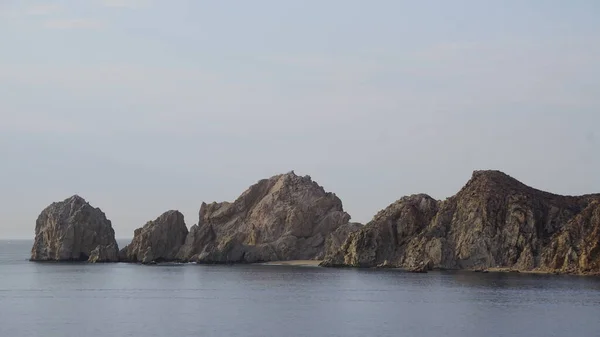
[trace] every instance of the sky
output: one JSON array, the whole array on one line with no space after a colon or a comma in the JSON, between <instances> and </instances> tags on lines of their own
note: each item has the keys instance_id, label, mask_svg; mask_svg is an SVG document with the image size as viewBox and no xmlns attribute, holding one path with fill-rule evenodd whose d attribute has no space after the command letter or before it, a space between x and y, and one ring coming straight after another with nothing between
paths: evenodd
<instances>
[{"instance_id":1,"label":"sky","mask_svg":"<svg viewBox=\"0 0 600 337\"><path fill-rule=\"evenodd\" d=\"M133 237L133 230L170 209L182 210L189 227L197 222L200 202L231 201L259 179L293 170L300 175L309 175L327 190L337 194L354 221L367 222L378 211L406 194L427 193L440 200L455 194L477 169L499 169L533 187L561 194L600 193L600 1L512 0L501 1L459 0L403 1L399 0L255 1L138 0L36 1L1 0L0 11L0 238L33 238L36 218L47 205L77 193L107 214L119 238Z\"/></svg>"}]
</instances>

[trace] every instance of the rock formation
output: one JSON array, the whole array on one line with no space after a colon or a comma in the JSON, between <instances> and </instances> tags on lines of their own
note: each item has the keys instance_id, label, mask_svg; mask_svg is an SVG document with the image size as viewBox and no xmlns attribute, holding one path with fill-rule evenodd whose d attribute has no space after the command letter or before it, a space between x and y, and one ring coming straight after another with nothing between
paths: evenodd
<instances>
[{"instance_id":1,"label":"rock formation","mask_svg":"<svg viewBox=\"0 0 600 337\"><path fill-rule=\"evenodd\" d=\"M198 224L192 227L185 243L179 253L179 259L203 263L245 263L284 260L299 260L318 259L323 256L325 241L330 234L349 221L350 217L343 209L341 200L334 193L328 193L308 176L302 177L292 172L262 180L248 189L234 202L213 203L201 205Z\"/></svg>"},{"instance_id":2,"label":"rock formation","mask_svg":"<svg viewBox=\"0 0 600 337\"><path fill-rule=\"evenodd\" d=\"M574 218L563 228L554 235L550 244L542 253L540 260L544 270L557 272L572 273L595 274L600 273L600 200L594 200Z\"/></svg>"},{"instance_id":3,"label":"rock formation","mask_svg":"<svg viewBox=\"0 0 600 337\"><path fill-rule=\"evenodd\" d=\"M338 250L327 254L322 266L348 266L363 267L390 266L422 271L431 268L484 270L498 267L524 271L538 270L547 272L600 273L600 195L570 196L561 196L537 190L527 186L499 171L475 171L470 181L455 195L444 201L437 201L424 194L410 196L402 198L377 214L372 221L356 232L351 233Z\"/></svg>"},{"instance_id":4,"label":"rock formation","mask_svg":"<svg viewBox=\"0 0 600 337\"><path fill-rule=\"evenodd\" d=\"M82 198L76 195L61 202L53 203L41 212L36 222L35 239L31 254L31 261L87 261L93 255L91 262L108 262L117 261L118 248L114 231L110 222L99 208L94 208Z\"/></svg>"},{"instance_id":5,"label":"rock formation","mask_svg":"<svg viewBox=\"0 0 600 337\"><path fill-rule=\"evenodd\" d=\"M96 263L103 262L115 262L119 261L118 251L118 247L112 244L107 246L98 246L91 252L89 257L88 262Z\"/></svg>"},{"instance_id":6,"label":"rock formation","mask_svg":"<svg viewBox=\"0 0 600 337\"><path fill-rule=\"evenodd\" d=\"M338 251L349 235L361 229L363 225L359 223L348 223L338 227L337 229L328 236L325 243L324 256L333 254Z\"/></svg>"},{"instance_id":7,"label":"rock formation","mask_svg":"<svg viewBox=\"0 0 600 337\"><path fill-rule=\"evenodd\" d=\"M146 263L163 262L173 261L177 259L177 255L188 234L188 230L185 224L183 214L176 210L172 210L164 213L156 219L147 223L141 228L135 229L133 241L119 252L121 261Z\"/></svg>"}]
</instances>

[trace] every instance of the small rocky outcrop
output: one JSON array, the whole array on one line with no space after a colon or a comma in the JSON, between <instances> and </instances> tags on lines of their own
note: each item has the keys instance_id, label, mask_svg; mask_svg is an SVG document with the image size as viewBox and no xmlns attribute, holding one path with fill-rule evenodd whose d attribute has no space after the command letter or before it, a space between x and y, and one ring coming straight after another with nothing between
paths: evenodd
<instances>
[{"instance_id":1,"label":"small rocky outcrop","mask_svg":"<svg viewBox=\"0 0 600 337\"><path fill-rule=\"evenodd\" d=\"M437 213L439 206L439 202L424 194L420 194L402 198L378 213L373 220L359 230L351 233L338 251L330 252L321 265L326 266L377 267L375 266L398 267L397 256L398 246L403 247L407 242L424 229ZM407 267L414 267L414 263Z\"/></svg>"},{"instance_id":2,"label":"small rocky outcrop","mask_svg":"<svg viewBox=\"0 0 600 337\"><path fill-rule=\"evenodd\" d=\"M328 236L325 243L324 256L327 256L333 254L338 251L350 234L356 232L361 229L363 225L359 223L348 223L338 227L337 229ZM320 257L317 259L321 259L324 257Z\"/></svg>"},{"instance_id":3,"label":"small rocky outcrop","mask_svg":"<svg viewBox=\"0 0 600 337\"><path fill-rule=\"evenodd\" d=\"M188 234L188 230L185 224L183 214L176 210L172 210L164 213L154 220L147 223L141 228L135 229L133 241L119 252L121 261L128 262L137 262L146 264L151 263L176 261L178 253L185 241Z\"/></svg>"},{"instance_id":4,"label":"small rocky outcrop","mask_svg":"<svg viewBox=\"0 0 600 337\"><path fill-rule=\"evenodd\" d=\"M36 221L35 238L31 253L31 261L80 261L101 262L117 262L118 248L111 222L99 208L95 208L79 196L75 195L63 201L53 203L43 210Z\"/></svg>"},{"instance_id":5,"label":"small rocky outcrop","mask_svg":"<svg viewBox=\"0 0 600 337\"><path fill-rule=\"evenodd\" d=\"M87 262L97 263L104 262L115 262L119 261L118 250L117 246L111 244L107 246L98 246L91 252Z\"/></svg>"},{"instance_id":6,"label":"small rocky outcrop","mask_svg":"<svg viewBox=\"0 0 600 337\"><path fill-rule=\"evenodd\" d=\"M415 273L427 273L430 269L431 268L429 264L430 263L420 262L418 265L412 266L406 269L410 272Z\"/></svg>"},{"instance_id":7,"label":"small rocky outcrop","mask_svg":"<svg viewBox=\"0 0 600 337\"><path fill-rule=\"evenodd\" d=\"M201 205L198 224L192 227L177 257L181 260L203 263L246 263L285 260L303 260L318 259L324 255L325 242L330 234L349 221L350 217L343 209L341 200L334 193L328 193L308 176L301 177L292 172L261 180L251 187L232 203L227 202L206 204Z\"/></svg>"},{"instance_id":8,"label":"small rocky outcrop","mask_svg":"<svg viewBox=\"0 0 600 337\"><path fill-rule=\"evenodd\" d=\"M444 201L437 201L423 194L404 197L377 214L372 221L356 232L350 234L338 250L327 254L322 266L342 266L371 267L382 265L404 268L411 270L428 270L433 268L483 270L491 268L505 268L524 271L537 270L551 272L600 273L600 205L600 195L570 196L561 196L537 190L525 185L500 171L475 171L470 181L454 196Z\"/></svg>"}]
</instances>

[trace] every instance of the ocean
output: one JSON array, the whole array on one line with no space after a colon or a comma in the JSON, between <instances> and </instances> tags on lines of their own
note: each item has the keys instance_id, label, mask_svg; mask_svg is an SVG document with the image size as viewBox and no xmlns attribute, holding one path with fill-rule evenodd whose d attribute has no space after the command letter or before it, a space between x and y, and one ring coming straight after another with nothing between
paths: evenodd
<instances>
[{"instance_id":1,"label":"ocean","mask_svg":"<svg viewBox=\"0 0 600 337\"><path fill-rule=\"evenodd\" d=\"M331 269L316 267L256 265L214 266L179 264L146 266L131 264L40 263L28 262L31 241L0 241L0 337L116 337L255 336L309 337L316 336L364 337L387 336L425 337L512 336L543 337L554 336L567 337L600 336L600 278L590 277L503 273L441 272L415 274L394 270Z\"/></svg>"}]
</instances>

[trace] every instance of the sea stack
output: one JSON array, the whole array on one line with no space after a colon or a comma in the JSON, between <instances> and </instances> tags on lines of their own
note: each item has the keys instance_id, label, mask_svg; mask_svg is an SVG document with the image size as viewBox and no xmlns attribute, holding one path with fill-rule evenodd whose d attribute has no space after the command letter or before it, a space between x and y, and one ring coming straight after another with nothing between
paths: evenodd
<instances>
[{"instance_id":1,"label":"sea stack","mask_svg":"<svg viewBox=\"0 0 600 337\"><path fill-rule=\"evenodd\" d=\"M337 251L329 251L322 265L333 266L375 267L381 265L404 268L410 270L423 270L432 268L482 270L499 267L512 270L586 274L600 273L600 195L561 196L534 189L499 171L475 171L467 184L455 195L443 201L438 201L424 194L403 197L380 212L371 221L358 231L351 232Z\"/></svg>"},{"instance_id":2,"label":"sea stack","mask_svg":"<svg viewBox=\"0 0 600 337\"><path fill-rule=\"evenodd\" d=\"M325 242L330 234L349 221L350 217L343 209L341 200L334 194L327 192L308 176L298 176L293 171L286 174L277 175L254 184L232 203L227 202L206 204L202 203L199 214L199 222L191 228L185 243L179 253L179 259L201 263L247 263L286 260L301 260L320 259L324 256Z\"/></svg>"},{"instance_id":3,"label":"sea stack","mask_svg":"<svg viewBox=\"0 0 600 337\"><path fill-rule=\"evenodd\" d=\"M131 243L121 250L120 255L121 261L130 262L137 262L147 264L161 262L171 262L177 260L177 255L188 234L188 230L185 223L183 214L176 210L172 210L164 213L154 220L147 223L141 228L134 230L134 237Z\"/></svg>"},{"instance_id":4,"label":"sea stack","mask_svg":"<svg viewBox=\"0 0 600 337\"><path fill-rule=\"evenodd\" d=\"M101 262L116 262L118 258L118 248L111 222L99 208L94 208L80 196L75 195L63 201L53 203L43 210L36 221L35 238L31 253L31 261L80 261Z\"/></svg>"}]
</instances>

